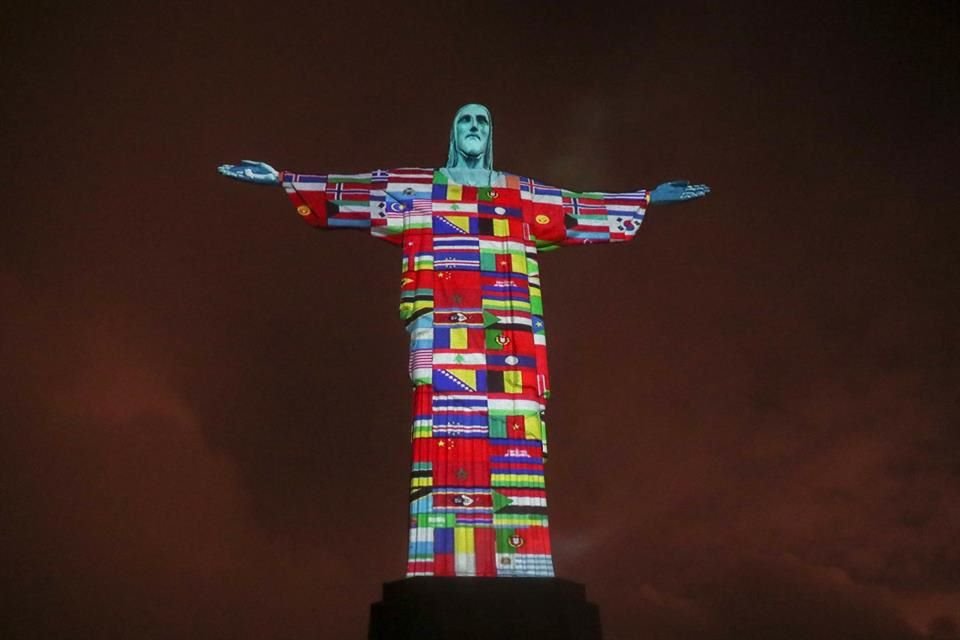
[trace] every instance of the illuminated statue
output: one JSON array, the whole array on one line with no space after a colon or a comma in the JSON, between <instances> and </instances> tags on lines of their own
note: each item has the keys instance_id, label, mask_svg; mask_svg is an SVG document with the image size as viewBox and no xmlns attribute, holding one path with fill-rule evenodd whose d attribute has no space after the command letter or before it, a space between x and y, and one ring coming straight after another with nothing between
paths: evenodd
<instances>
[{"instance_id":1,"label":"illuminated statue","mask_svg":"<svg viewBox=\"0 0 960 640\"><path fill-rule=\"evenodd\" d=\"M399 169L349 175L280 173L265 163L248 161L218 168L226 176L256 184L281 184L305 221L315 227L362 229L402 249L401 314L410 335L409 373L413 385L412 466L410 497L410 538L407 575L544 577L553 575L544 486L544 461L547 441L544 414L549 388L538 254L561 246L628 241L636 234L648 205L683 201L707 195L709 187L671 181L652 190L623 193L575 193L493 169L492 119L486 106L471 104L461 107L453 121L447 165L439 169Z\"/></svg>"}]
</instances>

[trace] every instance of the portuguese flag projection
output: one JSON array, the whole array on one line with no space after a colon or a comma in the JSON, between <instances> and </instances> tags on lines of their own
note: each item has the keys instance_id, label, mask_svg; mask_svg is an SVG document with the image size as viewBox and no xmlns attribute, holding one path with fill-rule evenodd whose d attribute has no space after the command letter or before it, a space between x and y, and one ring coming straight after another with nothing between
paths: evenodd
<instances>
[{"instance_id":1,"label":"portuguese flag projection","mask_svg":"<svg viewBox=\"0 0 960 640\"><path fill-rule=\"evenodd\" d=\"M305 222L319 228L366 230L402 250L401 314L410 336L409 374L413 387L412 455L408 576L486 576L553 577L544 476L547 437L544 414L549 388L538 253L561 246L631 240L638 229L649 201L648 193L575 193L510 174L493 172L490 187L456 184L443 169L401 169L350 175L280 174L283 186Z\"/></svg>"}]
</instances>

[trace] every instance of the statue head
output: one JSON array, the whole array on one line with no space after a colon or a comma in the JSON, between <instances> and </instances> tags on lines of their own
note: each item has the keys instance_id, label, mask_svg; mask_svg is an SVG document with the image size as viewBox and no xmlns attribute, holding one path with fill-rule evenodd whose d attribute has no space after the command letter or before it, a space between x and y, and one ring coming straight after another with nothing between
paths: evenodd
<instances>
[{"instance_id":1,"label":"statue head","mask_svg":"<svg viewBox=\"0 0 960 640\"><path fill-rule=\"evenodd\" d=\"M472 168L492 170L493 166L493 129L492 118L488 109L483 105L471 103L463 106L456 112L451 129L449 150L446 167L450 168L455 167Z\"/></svg>"}]
</instances>

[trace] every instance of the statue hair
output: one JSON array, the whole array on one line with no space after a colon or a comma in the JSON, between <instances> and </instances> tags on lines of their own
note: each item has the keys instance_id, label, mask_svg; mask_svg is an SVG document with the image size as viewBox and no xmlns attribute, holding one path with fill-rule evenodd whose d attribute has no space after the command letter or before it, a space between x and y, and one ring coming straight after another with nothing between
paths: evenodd
<instances>
[{"instance_id":1,"label":"statue hair","mask_svg":"<svg viewBox=\"0 0 960 640\"><path fill-rule=\"evenodd\" d=\"M487 113L489 124L489 133L487 141L487 146L483 156L482 164L482 168L488 170L493 170L493 135L494 129L492 115L489 109L484 105L477 103L468 103L460 107L455 114L451 127L447 162L445 166L448 168L455 167L459 154L456 144L456 124L464 108L475 105L483 107Z\"/></svg>"}]
</instances>

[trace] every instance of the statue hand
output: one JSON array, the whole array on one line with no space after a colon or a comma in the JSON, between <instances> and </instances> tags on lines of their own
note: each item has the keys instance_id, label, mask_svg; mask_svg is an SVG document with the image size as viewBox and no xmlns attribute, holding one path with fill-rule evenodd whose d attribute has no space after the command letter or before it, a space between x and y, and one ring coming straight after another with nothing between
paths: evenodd
<instances>
[{"instance_id":1,"label":"statue hand","mask_svg":"<svg viewBox=\"0 0 960 640\"><path fill-rule=\"evenodd\" d=\"M223 164L218 167L218 172L228 177L242 181L257 184L279 184L279 173L272 167L266 163L248 160L244 160L239 164Z\"/></svg>"},{"instance_id":2,"label":"statue hand","mask_svg":"<svg viewBox=\"0 0 960 640\"><path fill-rule=\"evenodd\" d=\"M650 204L666 204L680 202L703 197L710 192L710 188L704 184L691 185L688 181L678 180L680 181L671 181L657 186L650 194Z\"/></svg>"}]
</instances>

